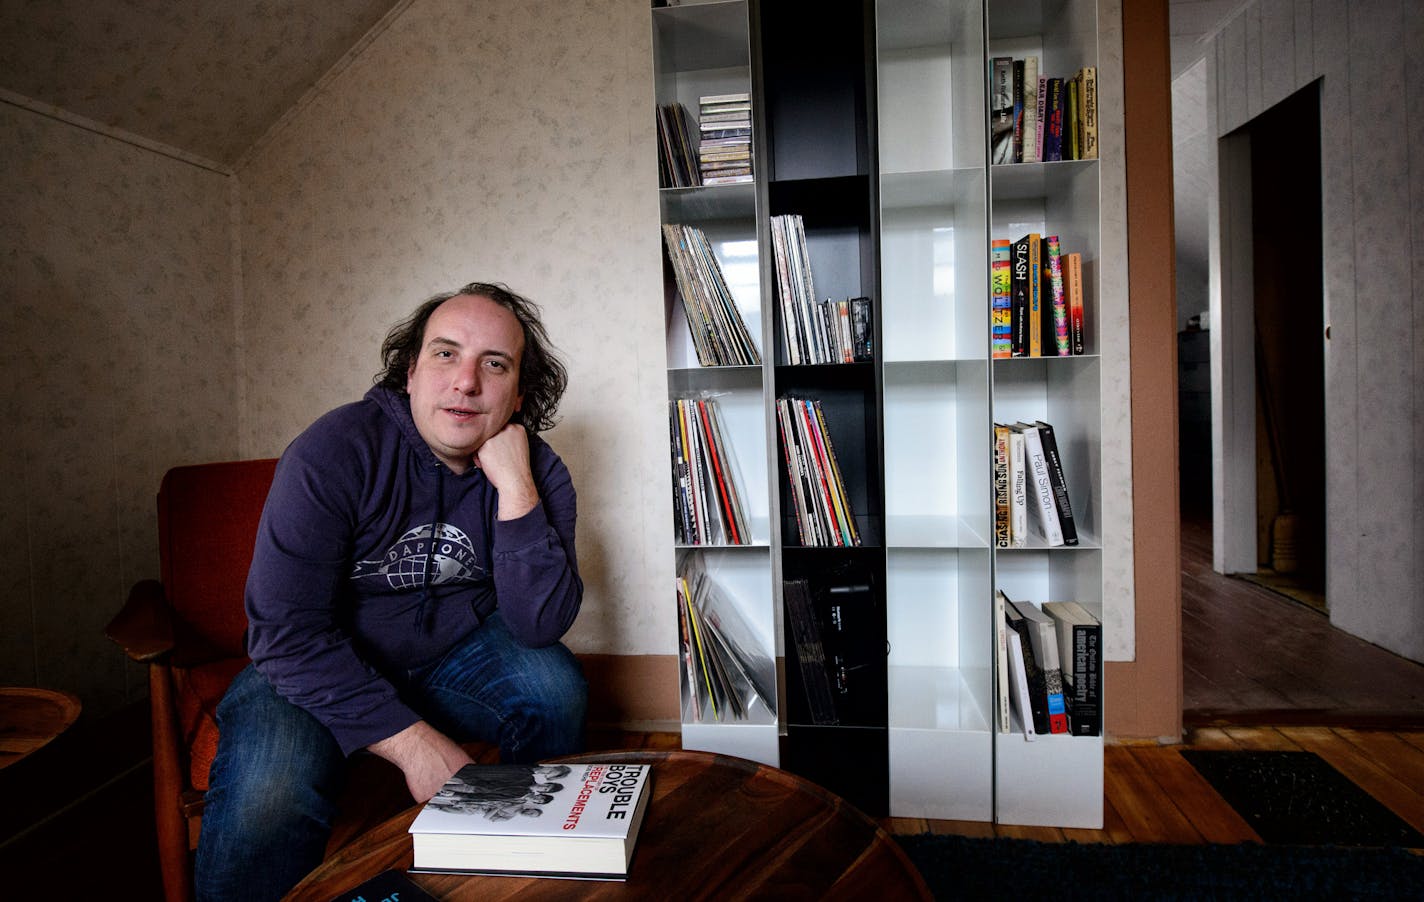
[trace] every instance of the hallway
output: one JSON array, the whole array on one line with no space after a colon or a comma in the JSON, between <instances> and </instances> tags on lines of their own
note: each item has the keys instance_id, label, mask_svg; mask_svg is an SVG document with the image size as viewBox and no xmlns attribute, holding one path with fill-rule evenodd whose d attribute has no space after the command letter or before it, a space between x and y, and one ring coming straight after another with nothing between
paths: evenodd
<instances>
[{"instance_id":1,"label":"hallway","mask_svg":"<svg viewBox=\"0 0 1424 902\"><path fill-rule=\"evenodd\" d=\"M1182 614L1184 725L1188 727L1230 724L1256 726L1299 724L1403 729L1424 728L1424 666L1331 627L1325 615L1244 580L1222 576L1211 570L1211 522L1185 519L1182 526Z\"/></svg>"}]
</instances>

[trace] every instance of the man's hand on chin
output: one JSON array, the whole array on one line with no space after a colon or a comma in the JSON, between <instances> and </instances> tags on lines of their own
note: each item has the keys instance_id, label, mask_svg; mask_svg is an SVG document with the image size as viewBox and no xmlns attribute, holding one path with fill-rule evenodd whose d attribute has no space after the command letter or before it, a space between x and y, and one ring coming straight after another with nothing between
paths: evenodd
<instances>
[{"instance_id":1,"label":"man's hand on chin","mask_svg":"<svg viewBox=\"0 0 1424 902\"><path fill-rule=\"evenodd\" d=\"M456 743L423 721L419 721L393 735L370 745L368 750L397 765L404 773L410 793L417 802L427 802L460 767L473 762L472 758Z\"/></svg>"},{"instance_id":2,"label":"man's hand on chin","mask_svg":"<svg viewBox=\"0 0 1424 902\"><path fill-rule=\"evenodd\" d=\"M508 423L501 431L487 439L474 455L474 459L498 493L498 520L516 520L531 511L540 500L531 473L529 444L527 432L521 424Z\"/></svg>"}]
</instances>

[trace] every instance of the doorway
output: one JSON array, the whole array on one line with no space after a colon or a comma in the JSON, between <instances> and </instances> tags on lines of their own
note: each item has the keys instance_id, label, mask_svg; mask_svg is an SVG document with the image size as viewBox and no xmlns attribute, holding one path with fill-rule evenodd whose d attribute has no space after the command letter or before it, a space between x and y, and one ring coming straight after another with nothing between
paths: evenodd
<instances>
[{"instance_id":1,"label":"doorway","mask_svg":"<svg viewBox=\"0 0 1424 902\"><path fill-rule=\"evenodd\" d=\"M1325 496L1324 327L1321 215L1319 83L1313 82L1246 124L1250 147L1255 393L1256 570L1242 576L1325 612Z\"/></svg>"}]
</instances>

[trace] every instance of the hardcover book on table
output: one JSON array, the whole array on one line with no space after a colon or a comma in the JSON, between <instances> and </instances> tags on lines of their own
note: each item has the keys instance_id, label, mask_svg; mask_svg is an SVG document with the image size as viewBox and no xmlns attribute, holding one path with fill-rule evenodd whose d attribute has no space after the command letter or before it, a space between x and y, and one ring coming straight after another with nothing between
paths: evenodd
<instances>
[{"instance_id":1,"label":"hardcover book on table","mask_svg":"<svg viewBox=\"0 0 1424 902\"><path fill-rule=\"evenodd\" d=\"M467 765L459 770L423 808L410 827L414 852L414 872L444 872L625 880L650 794L650 765L606 763L582 763L573 765Z\"/></svg>"}]
</instances>

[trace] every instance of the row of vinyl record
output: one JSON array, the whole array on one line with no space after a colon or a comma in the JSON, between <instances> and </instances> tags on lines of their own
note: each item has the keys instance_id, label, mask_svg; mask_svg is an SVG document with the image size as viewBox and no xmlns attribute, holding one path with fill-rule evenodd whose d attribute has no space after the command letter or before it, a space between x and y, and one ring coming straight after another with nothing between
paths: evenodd
<instances>
[{"instance_id":1,"label":"row of vinyl record","mask_svg":"<svg viewBox=\"0 0 1424 902\"><path fill-rule=\"evenodd\" d=\"M797 214L771 216L771 234L776 273L776 285L781 315L781 334L787 362L793 365L863 362L873 359L873 322L869 297L817 300L806 243L803 217Z\"/></svg>"},{"instance_id":2,"label":"row of vinyl record","mask_svg":"<svg viewBox=\"0 0 1424 902\"><path fill-rule=\"evenodd\" d=\"M676 543L686 545L743 545L752 543L747 514L742 502L740 470L726 435L720 409L715 398L695 397L669 401L671 451L674 480L674 522Z\"/></svg>"},{"instance_id":3,"label":"row of vinyl record","mask_svg":"<svg viewBox=\"0 0 1424 902\"><path fill-rule=\"evenodd\" d=\"M860 546L861 539L819 399L788 398L777 399L776 409L782 449L791 490L792 503L801 546L828 547Z\"/></svg>"},{"instance_id":4,"label":"row of vinyl record","mask_svg":"<svg viewBox=\"0 0 1424 902\"><path fill-rule=\"evenodd\" d=\"M677 102L657 105L660 188L676 188L747 182L752 180L752 130L750 93L738 93L703 96L699 102L699 117L695 120L683 104Z\"/></svg>"},{"instance_id":5,"label":"row of vinyl record","mask_svg":"<svg viewBox=\"0 0 1424 902\"><path fill-rule=\"evenodd\" d=\"M1015 241L991 239L991 356L996 359L1015 357L1076 356L1086 352L1083 266L1082 253L1063 253L1058 236L1030 233Z\"/></svg>"},{"instance_id":6,"label":"row of vinyl record","mask_svg":"<svg viewBox=\"0 0 1424 902\"><path fill-rule=\"evenodd\" d=\"M702 230L692 225L669 223L662 226L665 246L700 366L760 365L761 355L731 293L716 255Z\"/></svg>"},{"instance_id":7,"label":"row of vinyl record","mask_svg":"<svg viewBox=\"0 0 1424 902\"><path fill-rule=\"evenodd\" d=\"M1047 547L1075 546L1080 543L1070 501L1065 472L1056 435L1051 424L1041 421L1032 423L993 424L994 543L997 548L1018 548L1027 546L1030 529Z\"/></svg>"},{"instance_id":8,"label":"row of vinyl record","mask_svg":"<svg viewBox=\"0 0 1424 902\"><path fill-rule=\"evenodd\" d=\"M1065 733L1077 736L1100 736L1102 731L1101 674L1101 623L1083 605L1070 601L1041 603L1014 602L1001 589L995 595L995 615L997 636L996 663L998 669L997 728L1002 735L1013 732L1013 715L1017 716L1019 727L1028 741L1042 735Z\"/></svg>"},{"instance_id":9,"label":"row of vinyl record","mask_svg":"<svg viewBox=\"0 0 1424 902\"><path fill-rule=\"evenodd\" d=\"M760 707L763 717L770 717L775 710L775 666L769 655L765 654L735 605L706 573L698 556L689 553L678 563L677 598L680 632L680 654L690 709L689 714L693 722L721 722L746 719Z\"/></svg>"},{"instance_id":10,"label":"row of vinyl record","mask_svg":"<svg viewBox=\"0 0 1424 902\"><path fill-rule=\"evenodd\" d=\"M992 163L999 164L1094 159L1098 158L1098 120L1096 67L1083 67L1071 78L1040 76L1038 56L1024 58L994 57L991 62L990 106Z\"/></svg>"}]
</instances>

